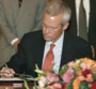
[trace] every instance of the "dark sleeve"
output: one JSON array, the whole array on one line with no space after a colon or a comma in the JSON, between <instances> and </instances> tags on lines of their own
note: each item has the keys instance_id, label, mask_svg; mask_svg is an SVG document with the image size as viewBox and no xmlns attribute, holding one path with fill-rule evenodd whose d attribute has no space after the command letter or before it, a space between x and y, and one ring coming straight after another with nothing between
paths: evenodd
<instances>
[{"instance_id":1,"label":"dark sleeve","mask_svg":"<svg viewBox=\"0 0 96 89\"><path fill-rule=\"evenodd\" d=\"M11 57L10 61L7 62L8 67L13 68L14 69L16 73L23 73L25 68L26 56L25 57L24 46L25 42L26 41L22 40L26 38L23 38L18 46L18 51L15 53L17 54L15 54Z\"/></svg>"}]
</instances>

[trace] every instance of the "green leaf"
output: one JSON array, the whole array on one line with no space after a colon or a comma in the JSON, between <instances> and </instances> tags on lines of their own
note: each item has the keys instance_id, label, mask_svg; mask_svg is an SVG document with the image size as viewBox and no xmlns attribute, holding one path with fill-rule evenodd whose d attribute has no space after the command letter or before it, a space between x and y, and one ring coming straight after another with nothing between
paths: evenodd
<instances>
[{"instance_id":1,"label":"green leaf","mask_svg":"<svg viewBox=\"0 0 96 89\"><path fill-rule=\"evenodd\" d=\"M39 80L41 76L46 76L47 74L43 71L39 69L38 65L35 65L36 68L35 71L37 73L37 77L34 79Z\"/></svg>"},{"instance_id":2,"label":"green leaf","mask_svg":"<svg viewBox=\"0 0 96 89\"><path fill-rule=\"evenodd\" d=\"M67 65L63 65L62 68L61 68L59 73L61 74L59 75L63 75L66 71L68 68L68 66Z\"/></svg>"},{"instance_id":3,"label":"green leaf","mask_svg":"<svg viewBox=\"0 0 96 89\"><path fill-rule=\"evenodd\" d=\"M24 83L24 85L25 89L30 89L28 83L26 79L23 79Z\"/></svg>"},{"instance_id":4,"label":"green leaf","mask_svg":"<svg viewBox=\"0 0 96 89\"><path fill-rule=\"evenodd\" d=\"M89 89L88 86L88 85L87 81L83 80L80 84L79 89Z\"/></svg>"},{"instance_id":5,"label":"green leaf","mask_svg":"<svg viewBox=\"0 0 96 89\"><path fill-rule=\"evenodd\" d=\"M73 89L73 80L69 83L68 83L65 89Z\"/></svg>"},{"instance_id":6,"label":"green leaf","mask_svg":"<svg viewBox=\"0 0 96 89\"><path fill-rule=\"evenodd\" d=\"M45 72L39 69L38 65L35 65L36 68L35 71L37 74L37 76L42 76L46 74Z\"/></svg>"},{"instance_id":7,"label":"green leaf","mask_svg":"<svg viewBox=\"0 0 96 89\"><path fill-rule=\"evenodd\" d=\"M41 70L39 69L38 65L35 65L36 68L35 71L38 75L39 74L44 75L45 73Z\"/></svg>"}]
</instances>

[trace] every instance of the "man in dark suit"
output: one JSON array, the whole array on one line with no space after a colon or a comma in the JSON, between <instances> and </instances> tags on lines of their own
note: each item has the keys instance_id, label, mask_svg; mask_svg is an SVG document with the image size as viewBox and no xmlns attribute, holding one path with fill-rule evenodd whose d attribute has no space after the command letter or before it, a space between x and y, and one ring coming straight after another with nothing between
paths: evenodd
<instances>
[{"instance_id":1,"label":"man in dark suit","mask_svg":"<svg viewBox=\"0 0 96 89\"><path fill-rule=\"evenodd\" d=\"M41 29L41 23L42 23L41 21L44 8L45 4L46 4L46 0L0 0L0 33L1 31L0 36L0 66L1 66L6 62L9 60L10 56L12 56L16 51L17 46L24 34L32 31L36 31Z\"/></svg>"},{"instance_id":2,"label":"man in dark suit","mask_svg":"<svg viewBox=\"0 0 96 89\"><path fill-rule=\"evenodd\" d=\"M45 57L47 53L50 48L50 44L52 43L56 45L55 46L53 50L54 56L53 64L54 64L52 68L53 71L58 73L59 70L62 65L68 62L77 58L77 59L83 57L92 57L90 45L84 40L78 37L75 37L68 33L68 35L65 31L67 28L69 24L69 22L71 15L71 11L69 7L61 0L48 0L47 4L45 8L44 14L42 27L43 27L42 31L32 32L25 35L24 36L20 43L18 48L18 52L14 55L13 55L11 59L7 64L9 68L3 67L1 70L1 76L5 77L11 77L16 73L23 73L28 74L33 76L37 76L36 75L34 71L36 63L42 70L42 65L44 64L45 58Z\"/></svg>"},{"instance_id":3,"label":"man in dark suit","mask_svg":"<svg viewBox=\"0 0 96 89\"><path fill-rule=\"evenodd\" d=\"M87 26L88 30L87 28L88 31L87 36L88 42L92 45L93 51L95 51L96 52L96 4L96 0L83 0L83 3L86 14L87 22ZM78 30L79 26L79 11L80 1L82 0L63 0L66 1L69 6L70 6L72 13L71 21L69 22L71 22L69 28L68 27L68 32L78 36L80 35L79 32L79 28ZM95 54L95 55L93 55L95 59L96 57L96 53Z\"/></svg>"}]
</instances>

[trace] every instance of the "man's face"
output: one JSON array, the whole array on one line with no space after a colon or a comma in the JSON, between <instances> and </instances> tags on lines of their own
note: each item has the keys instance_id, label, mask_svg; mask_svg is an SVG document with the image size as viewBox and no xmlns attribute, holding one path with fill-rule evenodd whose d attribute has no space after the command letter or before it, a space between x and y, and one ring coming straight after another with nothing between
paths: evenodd
<instances>
[{"instance_id":1,"label":"man's face","mask_svg":"<svg viewBox=\"0 0 96 89\"><path fill-rule=\"evenodd\" d=\"M51 16L47 14L45 14L43 20L43 35L45 40L47 41L51 41L55 42L61 35L63 31L61 24L63 14L62 16L62 14L55 16Z\"/></svg>"}]
</instances>

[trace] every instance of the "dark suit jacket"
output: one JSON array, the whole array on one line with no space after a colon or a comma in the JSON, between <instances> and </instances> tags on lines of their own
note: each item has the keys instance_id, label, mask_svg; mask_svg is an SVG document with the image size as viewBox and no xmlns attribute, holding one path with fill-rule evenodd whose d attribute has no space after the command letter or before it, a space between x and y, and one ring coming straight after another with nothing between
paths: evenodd
<instances>
[{"instance_id":1,"label":"dark suit jacket","mask_svg":"<svg viewBox=\"0 0 96 89\"><path fill-rule=\"evenodd\" d=\"M18 4L19 4L18 0L0 0L0 33L1 31L0 36L0 68L10 57L11 56L15 53L15 48L13 48L11 44L10 44L13 39L17 38L21 39L24 34L32 31L36 31L41 29L42 17L44 9L46 2L46 0L23 0L21 7L19 8Z\"/></svg>"},{"instance_id":2,"label":"dark suit jacket","mask_svg":"<svg viewBox=\"0 0 96 89\"><path fill-rule=\"evenodd\" d=\"M90 9L89 22L89 29L88 36L88 40L90 44L95 46L96 48L96 0L90 0ZM73 34L76 35L77 35L77 27L76 14L75 1L76 0L63 0L67 2L70 7L72 11L72 13L71 24L70 24L68 32Z\"/></svg>"},{"instance_id":3,"label":"dark suit jacket","mask_svg":"<svg viewBox=\"0 0 96 89\"><path fill-rule=\"evenodd\" d=\"M32 32L25 35L21 41L20 45L19 43L18 51L11 59L7 64L9 65L7 66L14 68L16 72L21 73L25 73L29 74L33 76L35 76L34 69L35 69L35 65L36 63L39 67L40 68L41 68L42 62L43 52L44 54L45 40L43 38L42 32L40 31L36 31L38 32ZM65 33L63 45L63 48L61 60L61 66L66 63L70 61L76 59L74 58L87 57L91 57L91 51L90 47L85 40L82 39L78 37L71 36L70 34Z\"/></svg>"}]
</instances>

